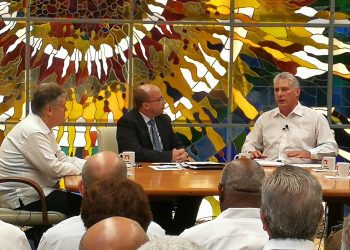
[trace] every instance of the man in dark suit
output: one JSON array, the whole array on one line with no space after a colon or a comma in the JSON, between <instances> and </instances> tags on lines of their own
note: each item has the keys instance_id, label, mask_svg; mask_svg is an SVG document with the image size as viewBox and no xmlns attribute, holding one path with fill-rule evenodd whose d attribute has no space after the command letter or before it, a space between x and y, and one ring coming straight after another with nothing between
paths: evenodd
<instances>
[{"instance_id":1,"label":"man in dark suit","mask_svg":"<svg viewBox=\"0 0 350 250\"><path fill-rule=\"evenodd\" d=\"M137 87L134 93L135 108L128 112L118 121L117 130L117 139L119 147L119 152L128 151L134 151L136 161L143 162L181 162L188 161L188 154L183 147L173 130L169 116L163 113L165 101L162 93L158 86L150 84L147 84ZM202 198L189 196L187 197L176 197L173 199L161 199L154 200L150 197L154 221L161 225L165 229L167 234L180 234L184 229L194 225L199 206ZM175 211L175 217L172 219L173 211Z\"/></svg>"},{"instance_id":2,"label":"man in dark suit","mask_svg":"<svg viewBox=\"0 0 350 250\"><path fill-rule=\"evenodd\" d=\"M170 117L163 113L165 101L161 91L156 85L149 84L139 86L134 92L135 108L126 114L118 121L117 134L117 139L120 152L127 151L134 151L135 153L136 161L143 162L180 162L187 161L188 153L182 148L182 144L176 136L172 128ZM152 122L155 121L155 127L152 127ZM154 132L152 134L152 128Z\"/></svg>"}]
</instances>

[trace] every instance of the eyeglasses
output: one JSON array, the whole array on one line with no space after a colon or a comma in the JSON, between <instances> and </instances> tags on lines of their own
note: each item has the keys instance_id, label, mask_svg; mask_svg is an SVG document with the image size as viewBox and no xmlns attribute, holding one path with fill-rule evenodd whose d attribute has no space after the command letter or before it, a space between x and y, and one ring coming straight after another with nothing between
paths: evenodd
<instances>
[{"instance_id":1,"label":"eyeglasses","mask_svg":"<svg viewBox=\"0 0 350 250\"><path fill-rule=\"evenodd\" d=\"M164 97L162 95L160 98L153 100L143 101L146 102L163 102L164 101Z\"/></svg>"}]
</instances>

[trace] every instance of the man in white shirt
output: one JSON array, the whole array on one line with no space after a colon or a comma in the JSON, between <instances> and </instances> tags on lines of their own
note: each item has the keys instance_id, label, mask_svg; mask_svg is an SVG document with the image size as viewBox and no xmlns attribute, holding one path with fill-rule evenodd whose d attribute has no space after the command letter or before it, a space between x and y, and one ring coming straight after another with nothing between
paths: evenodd
<instances>
[{"instance_id":1,"label":"man in white shirt","mask_svg":"<svg viewBox=\"0 0 350 250\"><path fill-rule=\"evenodd\" d=\"M324 211L322 203L322 188L317 179L306 170L293 166L284 166L275 170L272 175L267 177L263 183L262 187L261 214L261 219L265 229L269 235L270 239L263 250L283 249L294 250L313 250L314 246L313 239Z\"/></svg>"},{"instance_id":2,"label":"man in white shirt","mask_svg":"<svg viewBox=\"0 0 350 250\"><path fill-rule=\"evenodd\" d=\"M61 150L59 144L58 146L51 128L63 124L65 120L66 102L66 96L64 90L54 83L42 83L33 95L31 106L32 112L12 129L5 138L0 148L0 177L17 176L29 178L39 184L44 190L48 210L60 211L69 217L79 214L80 210L81 197L75 194L59 190L58 185L59 179L67 175L75 175L80 174L85 160L67 156ZM32 211L41 211L41 205L39 200L39 196L34 189L26 185L17 183L1 184L0 206L14 209L20 208Z\"/></svg>"},{"instance_id":3,"label":"man in white shirt","mask_svg":"<svg viewBox=\"0 0 350 250\"><path fill-rule=\"evenodd\" d=\"M1 249L12 250L31 250L31 248L27 239L24 233L19 228L12 225L4 222L0 220L0 235Z\"/></svg>"},{"instance_id":4,"label":"man in white shirt","mask_svg":"<svg viewBox=\"0 0 350 250\"><path fill-rule=\"evenodd\" d=\"M105 151L91 156L84 165L82 173L82 179L79 183L79 190L83 197L82 213L86 213L86 208L90 207L84 203L84 199L86 199L86 190L95 189L96 183L110 179L114 182L127 179L127 168L125 163L116 153ZM84 224L80 215L78 216L72 217L63 221L45 232L39 244L38 250L57 250L61 249L68 250L74 250L78 249L80 240L86 230ZM165 235L165 231L158 225L152 222L148 228L147 232L150 238ZM114 209L114 212L105 212L109 209L101 209L105 216L109 215L114 216L121 212ZM100 208L108 204L97 204L91 196L92 202L91 206L98 206ZM107 195L115 197L106 188L103 195ZM118 200L112 199L108 203L114 204ZM101 213L96 213L96 216L101 216Z\"/></svg>"},{"instance_id":5,"label":"man in white shirt","mask_svg":"<svg viewBox=\"0 0 350 250\"><path fill-rule=\"evenodd\" d=\"M262 249L268 240L268 235L264 230L260 219L261 189L262 182L265 176L264 170L258 163L253 160L247 159L240 159L231 162L224 168L221 180L218 187L220 201L220 205L222 212L217 218L209 222L203 223L188 229L183 232L180 236L195 242L204 247L211 250L229 250L248 249L255 250Z\"/></svg>"},{"instance_id":6,"label":"man in white shirt","mask_svg":"<svg viewBox=\"0 0 350 250\"><path fill-rule=\"evenodd\" d=\"M314 160L321 160L324 155L331 156L336 156L338 152L338 147L334 137L334 131L330 129L329 125L324 115L299 103L299 98L301 91L299 83L295 76L287 72L283 72L274 77L274 95L278 107L261 115L256 122L253 129L247 136L242 148L242 152L249 152L252 159L257 158L267 158L267 160L278 160L289 163L310 163Z\"/></svg>"}]
</instances>

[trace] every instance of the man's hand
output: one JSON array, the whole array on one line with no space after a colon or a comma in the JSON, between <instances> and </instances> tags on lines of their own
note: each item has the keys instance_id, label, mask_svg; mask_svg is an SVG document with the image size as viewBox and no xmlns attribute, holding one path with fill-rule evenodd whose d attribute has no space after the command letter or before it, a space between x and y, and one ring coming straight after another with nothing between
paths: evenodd
<instances>
[{"instance_id":1,"label":"man's hand","mask_svg":"<svg viewBox=\"0 0 350 250\"><path fill-rule=\"evenodd\" d=\"M172 151L172 162L183 162L188 161L188 154L183 148L179 149L174 148Z\"/></svg>"},{"instance_id":2,"label":"man's hand","mask_svg":"<svg viewBox=\"0 0 350 250\"><path fill-rule=\"evenodd\" d=\"M251 151L249 152L250 154L250 158L253 159L263 159L268 157L261 152L259 151Z\"/></svg>"},{"instance_id":3,"label":"man's hand","mask_svg":"<svg viewBox=\"0 0 350 250\"><path fill-rule=\"evenodd\" d=\"M287 156L287 157L302 158L310 159L311 157L311 153L309 151L303 150L295 150L293 151L287 151L285 152Z\"/></svg>"}]
</instances>

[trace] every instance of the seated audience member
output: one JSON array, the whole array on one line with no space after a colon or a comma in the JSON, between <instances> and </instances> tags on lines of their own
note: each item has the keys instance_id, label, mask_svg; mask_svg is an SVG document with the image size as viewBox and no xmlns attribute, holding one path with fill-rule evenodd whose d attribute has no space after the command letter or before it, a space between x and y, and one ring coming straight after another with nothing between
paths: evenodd
<instances>
[{"instance_id":1,"label":"seated audience member","mask_svg":"<svg viewBox=\"0 0 350 250\"><path fill-rule=\"evenodd\" d=\"M104 250L136 250L140 246L149 240L146 234L141 227L137 222L127 218L121 217L111 217L100 221L88 229L84 235L81 240L79 250L95 250L99 249Z\"/></svg>"},{"instance_id":2,"label":"seated audience member","mask_svg":"<svg viewBox=\"0 0 350 250\"><path fill-rule=\"evenodd\" d=\"M341 250L350 250L350 216L348 217L347 217L344 223L343 229L342 232L342 241Z\"/></svg>"},{"instance_id":3,"label":"seated audience member","mask_svg":"<svg viewBox=\"0 0 350 250\"><path fill-rule=\"evenodd\" d=\"M122 180L126 180L127 176L127 167L123 160L116 154L112 152L105 151L92 156L89 158L83 168L82 175L82 180L79 184L79 189L83 197L83 201L86 197L85 190L89 190L98 183L109 179L113 179L112 182L116 182ZM80 239L86 230L80 215L68 219L51 228L46 232L44 234L39 245L38 250L57 250L61 249L68 250L74 250L78 248ZM165 234L164 230L156 224L152 222L148 230L148 234L152 237L161 236ZM118 211L112 211L109 216L115 216ZM108 191L102 190L103 193ZM116 200L115 199L113 203L114 205ZM117 190L111 190L114 192Z\"/></svg>"},{"instance_id":4,"label":"seated audience member","mask_svg":"<svg viewBox=\"0 0 350 250\"><path fill-rule=\"evenodd\" d=\"M253 160L247 159L238 159L227 164L223 171L221 181L218 187L220 202L220 206L222 213L215 219L209 222L200 224L184 231L180 236L191 240L208 249L213 250L215 249L220 250L248 249L253 250L263 249L268 240L268 235L263 229L262 223L260 219L261 191L262 182L265 176L264 169L258 163Z\"/></svg>"},{"instance_id":5,"label":"seated audience member","mask_svg":"<svg viewBox=\"0 0 350 250\"><path fill-rule=\"evenodd\" d=\"M120 152L127 151L135 151L135 157L137 162L180 162L189 161L188 154L183 148L183 146L177 137L172 128L170 117L163 113L165 102L163 95L159 87L151 84L147 84L137 87L134 93L135 107L119 119L117 127L117 139ZM179 197L174 200L151 200L151 207L155 222L159 223L166 230L167 234L179 234L186 228L193 226L195 222L197 213L202 199L201 197L189 196L191 197ZM172 213L176 210L174 218Z\"/></svg>"},{"instance_id":6,"label":"seated audience member","mask_svg":"<svg viewBox=\"0 0 350 250\"><path fill-rule=\"evenodd\" d=\"M257 120L252 131L247 136L242 148L242 152L249 152L252 159L257 158L266 158L269 160L280 160L284 162L305 163L310 163L314 160L321 160L324 155L332 156L336 156L338 152L338 147L334 137L334 131L330 129L328 122L324 115L299 103L299 97L301 92L300 85L295 76L287 72L281 72L274 79L274 95L278 107L270 111L263 113Z\"/></svg>"},{"instance_id":7,"label":"seated audience member","mask_svg":"<svg viewBox=\"0 0 350 250\"><path fill-rule=\"evenodd\" d=\"M8 134L3 141L0 147L0 177L16 176L29 178L39 184L43 189L46 199L47 209L61 212L68 217L80 214L81 196L76 194L59 190L58 180L63 176L80 174L85 160L74 157L67 157L56 142L52 128L63 124L65 120L66 102L66 96L64 90L54 83L42 83L34 93L31 103L31 113L14 127ZM32 211L41 211L41 205L38 193L31 187L27 185L19 183L4 183L0 185L1 194L0 197L0 206L15 209L20 209ZM26 235L37 245L43 233L49 226L37 226L25 231Z\"/></svg>"},{"instance_id":8,"label":"seated audience member","mask_svg":"<svg viewBox=\"0 0 350 250\"><path fill-rule=\"evenodd\" d=\"M204 250L207 248L204 248L199 245L198 244L187 239L175 236L165 236L150 241L144 244L140 247L137 249L142 250Z\"/></svg>"},{"instance_id":9,"label":"seated audience member","mask_svg":"<svg viewBox=\"0 0 350 250\"><path fill-rule=\"evenodd\" d=\"M66 102L66 96L64 90L54 83L44 83L39 85L33 96L31 103L32 113L14 127L5 138L0 148L0 177L15 176L25 177L31 179L39 184L43 189L46 196L47 209L61 212L69 217L79 214L80 208L81 197L75 194L59 190L58 187L58 181L62 176L80 174L85 160L66 156L57 144L52 129L54 127L63 124L65 120ZM41 206L39 196L34 189L22 184L1 184L0 206L4 207L8 207L13 209L18 208L34 211L41 211Z\"/></svg>"},{"instance_id":10,"label":"seated audience member","mask_svg":"<svg viewBox=\"0 0 350 250\"><path fill-rule=\"evenodd\" d=\"M287 166L276 169L271 176L268 176L262 184L261 219L265 229L269 235L270 239L263 250L278 249L283 249L314 250L314 246L313 239L320 221L323 215L322 196L322 188L317 179L306 170L293 166Z\"/></svg>"},{"instance_id":11,"label":"seated audience member","mask_svg":"<svg viewBox=\"0 0 350 250\"><path fill-rule=\"evenodd\" d=\"M0 240L1 244L0 249L9 250L31 250L30 244L29 243L23 231L22 231L17 227L13 225L4 222L0 220Z\"/></svg>"}]
</instances>

